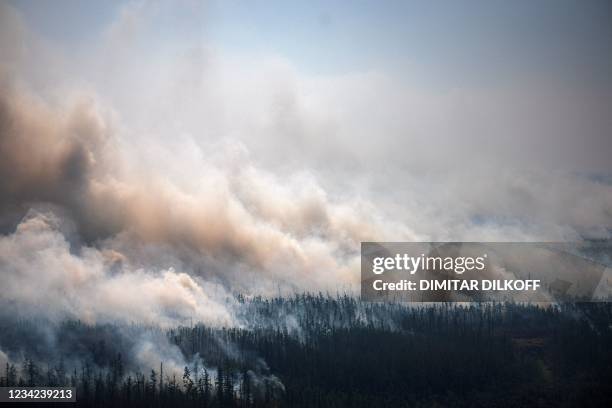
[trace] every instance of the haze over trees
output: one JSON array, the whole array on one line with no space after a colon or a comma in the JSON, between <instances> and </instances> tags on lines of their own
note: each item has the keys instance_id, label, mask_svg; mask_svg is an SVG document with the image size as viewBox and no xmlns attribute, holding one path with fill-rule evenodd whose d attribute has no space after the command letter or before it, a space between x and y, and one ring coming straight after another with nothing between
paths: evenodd
<instances>
[{"instance_id":1,"label":"haze over trees","mask_svg":"<svg viewBox=\"0 0 612 408\"><path fill-rule=\"evenodd\" d=\"M609 346L612 340L612 306L608 303L572 304L551 306L491 303L463 305L445 303L415 306L362 302L352 297L304 294L286 298L256 298L247 300L238 294L244 327L215 328L202 325L184 326L165 330L145 326L91 325L76 321L67 321L55 326L29 321L10 322L5 318L1 322L0 347L11 358L0 374L0 385L39 386L76 386L78 406L280 407L347 406L357 407L418 406L578 406L607 406L612 400L612 353ZM145 335L159 349L179 350L184 366L179 366L176 356L168 352L166 360L145 368L138 356L147 350L133 341Z\"/></svg>"}]
</instances>

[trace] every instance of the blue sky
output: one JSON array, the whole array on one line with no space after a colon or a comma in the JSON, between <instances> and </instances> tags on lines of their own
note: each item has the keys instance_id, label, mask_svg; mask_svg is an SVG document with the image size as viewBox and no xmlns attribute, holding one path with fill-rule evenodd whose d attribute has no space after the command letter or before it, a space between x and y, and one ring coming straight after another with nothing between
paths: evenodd
<instances>
[{"instance_id":1,"label":"blue sky","mask_svg":"<svg viewBox=\"0 0 612 408\"><path fill-rule=\"evenodd\" d=\"M278 54L290 60L304 73L331 74L370 71L409 72L415 79L439 87L509 81L526 76L540 77L598 87L609 86L612 67L612 3L605 1L541 1L455 1L441 2L419 1L313 1L303 2L267 1L244 1L180 2L176 4L162 4L151 37L154 44L177 42L183 44L205 41L223 49L244 52ZM23 14L31 28L43 36L66 46L86 44L98 35L118 14L124 3L115 1L101 2L82 2L71 0L44 2L27 0L12 2Z\"/></svg>"}]
</instances>

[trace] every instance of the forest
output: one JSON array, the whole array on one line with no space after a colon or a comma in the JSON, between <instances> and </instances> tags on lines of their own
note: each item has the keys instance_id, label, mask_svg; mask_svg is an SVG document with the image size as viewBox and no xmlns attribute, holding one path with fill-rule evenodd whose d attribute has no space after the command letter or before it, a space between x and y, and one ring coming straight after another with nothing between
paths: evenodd
<instances>
[{"instance_id":1,"label":"forest","mask_svg":"<svg viewBox=\"0 0 612 408\"><path fill-rule=\"evenodd\" d=\"M142 325L92 324L76 321L12 320L4 315L0 322L0 347L11 359L0 372L0 386L76 386L78 406L109 407L167 406L180 407L372 407L491 406L510 407L609 406L612 402L612 307L611 303L525 304L507 303L431 304L369 303L347 295L301 294L288 297L266 298L237 295L241 325L234 327L209 327L198 323L169 328ZM142 357L152 354L160 359L145 365Z\"/></svg>"}]
</instances>

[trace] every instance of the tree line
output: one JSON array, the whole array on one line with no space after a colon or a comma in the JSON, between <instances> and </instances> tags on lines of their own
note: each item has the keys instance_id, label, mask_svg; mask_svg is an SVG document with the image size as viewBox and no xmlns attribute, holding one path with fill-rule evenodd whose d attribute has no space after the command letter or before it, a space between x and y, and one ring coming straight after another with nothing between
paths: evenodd
<instances>
[{"instance_id":1,"label":"tree line","mask_svg":"<svg viewBox=\"0 0 612 408\"><path fill-rule=\"evenodd\" d=\"M177 347L188 362L179 372L164 361L144 372L134 367L131 357L120 346L123 339L112 337L117 332L112 326L90 325L79 322L66 322L58 328L58 339L69 350L80 350L77 362L65 351L44 362L35 350L19 364L8 363L0 376L0 384L24 386L40 385L76 387L80 406L291 407L486 406L521 406L537 404L541 406L608 406L612 399L612 351L612 307L610 303L539 305L507 303L409 305L388 303L367 303L346 295L303 294L289 297L247 299L239 295L242 326L230 328L216 328L203 325L185 326L159 331L169 343ZM5 340L12 337L9 332L2 332L0 345L6 350ZM31 327L23 322L21 331L32 331Z\"/></svg>"}]
</instances>

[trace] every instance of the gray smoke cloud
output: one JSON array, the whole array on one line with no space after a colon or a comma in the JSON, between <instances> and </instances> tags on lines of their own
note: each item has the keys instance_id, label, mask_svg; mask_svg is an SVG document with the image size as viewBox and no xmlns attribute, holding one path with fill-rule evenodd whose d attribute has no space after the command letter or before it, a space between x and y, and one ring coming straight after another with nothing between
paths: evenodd
<instances>
[{"instance_id":1,"label":"gray smoke cloud","mask_svg":"<svg viewBox=\"0 0 612 408\"><path fill-rule=\"evenodd\" d=\"M135 322L165 326L188 322L192 319L214 325L235 325L230 311L232 306L223 300L228 296L223 289L199 282L185 273L178 272L173 269L150 271L135 269L123 264L124 260L120 254L109 250L101 250L83 245L76 254L71 251L70 245L58 229L58 219L51 213L30 212L19 224L12 235L0 237L0 265L3 272L4 294L1 302L5 313L24 314L28 316L46 316L58 319L70 318L88 323Z\"/></svg>"},{"instance_id":2,"label":"gray smoke cloud","mask_svg":"<svg viewBox=\"0 0 612 408\"><path fill-rule=\"evenodd\" d=\"M210 298L210 293L226 296L226 288L245 290L250 287L263 291L275 291L279 282L314 289L349 282L356 277L356 249L360 240L383 235L384 228L365 212L346 204L332 203L322 188L307 174L297 174L286 183L248 163L240 145L225 146L223 156L206 165L197 189L186 191L164 179L163 174L143 175L122 171L122 156L110 124L104 121L93 102L86 101L64 109L54 109L5 83L0 104L1 205L5 235L0 238L0 264L5 284L2 299L6 306L33 315L49 313L81 319L87 322L133 320L167 325L191 318L211 324L233 324L228 305Z\"/></svg>"},{"instance_id":3,"label":"gray smoke cloud","mask_svg":"<svg viewBox=\"0 0 612 408\"><path fill-rule=\"evenodd\" d=\"M74 317L88 322L133 321L179 324L190 318L214 325L236 325L231 292L274 294L280 291L325 290L356 290L359 279L359 243L363 241L443 240L510 241L579 239L583 236L609 238L612 222L612 187L609 181L612 125L603 107L610 106L610 95L604 90L572 89L531 78L507 88L431 91L381 71L332 76L307 76L280 56L259 57L229 54L207 43L188 44L176 58L163 58L142 45L154 26L156 7L130 4L84 52L68 53L30 30L16 11L4 3L0 8L0 271L4 285L0 303L21 313L43 313L55 318Z\"/></svg>"}]
</instances>

